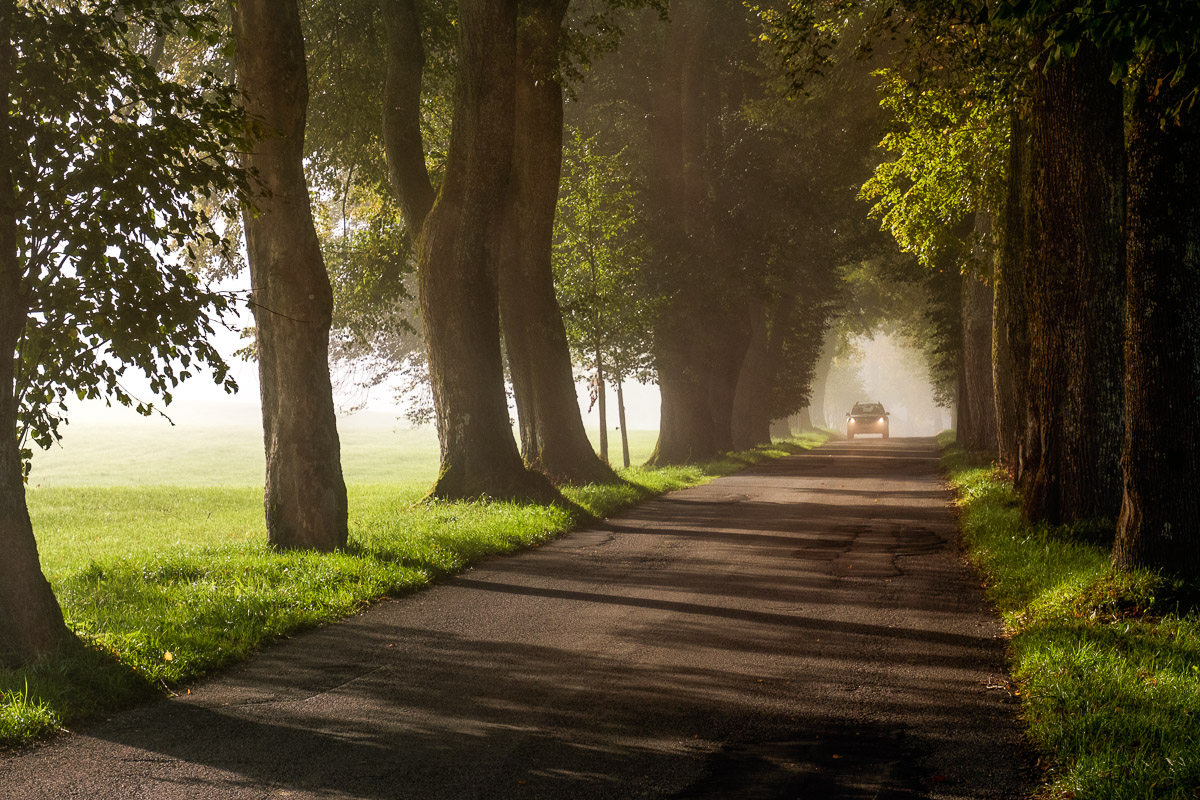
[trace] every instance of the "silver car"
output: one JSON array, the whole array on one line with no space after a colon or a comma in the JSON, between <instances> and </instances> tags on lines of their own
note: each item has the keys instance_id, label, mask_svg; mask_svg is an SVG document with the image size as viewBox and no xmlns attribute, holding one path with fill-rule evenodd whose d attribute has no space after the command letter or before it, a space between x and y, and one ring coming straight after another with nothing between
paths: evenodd
<instances>
[{"instance_id":1,"label":"silver car","mask_svg":"<svg viewBox=\"0 0 1200 800\"><path fill-rule=\"evenodd\" d=\"M856 403L851 411L847 413L847 428L846 435L848 439L852 439L859 434L881 434L882 438L889 438L889 416L881 403Z\"/></svg>"}]
</instances>

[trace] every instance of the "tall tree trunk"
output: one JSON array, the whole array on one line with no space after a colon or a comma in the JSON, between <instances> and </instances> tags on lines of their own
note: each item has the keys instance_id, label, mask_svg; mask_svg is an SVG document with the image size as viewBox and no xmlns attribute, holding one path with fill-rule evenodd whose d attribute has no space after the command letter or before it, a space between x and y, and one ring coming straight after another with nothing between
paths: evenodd
<instances>
[{"instance_id":1,"label":"tall tree trunk","mask_svg":"<svg viewBox=\"0 0 1200 800\"><path fill-rule=\"evenodd\" d=\"M11 175L8 171L0 191L0 318L0 345L9 356L0 360L0 419L10 432L0 446L0 549L3 553L0 563L0 666L9 668L32 662L74 641L74 635L66 628L61 611L50 585L41 571L37 546L26 503L23 471L17 434L18 428L14 354L26 319L26 311L20 300L20 271L16 257Z\"/></svg>"},{"instance_id":2,"label":"tall tree trunk","mask_svg":"<svg viewBox=\"0 0 1200 800\"><path fill-rule=\"evenodd\" d=\"M1026 292L1029 301L1030 387L1033 434L1022 509L1029 520L1055 523L1090 518L1116 518L1120 495L1120 454L1122 434L1122 362L1125 156L1121 89L1110 82L1108 63L1092 45L1085 43L1076 55L1035 74L1032 83L1031 158L1030 162L1031 200L1027 221Z\"/></svg>"},{"instance_id":3,"label":"tall tree trunk","mask_svg":"<svg viewBox=\"0 0 1200 800\"><path fill-rule=\"evenodd\" d=\"M703 5L681 5L673 19L651 123L657 170L652 191L657 194L657 207L671 210L672 230L663 253L670 252L675 274L700 273L709 250L701 243L708 240L704 207L706 188L703 161L706 128L704 88L708 54L704 51L708 21ZM648 463L662 465L708 460L718 453L709 394L711 384L713 331L709 319L720 302L708 286L684 283L687 288L673 295L655 325L654 357L660 385L661 411L658 443Z\"/></svg>"},{"instance_id":4,"label":"tall tree trunk","mask_svg":"<svg viewBox=\"0 0 1200 800\"><path fill-rule=\"evenodd\" d=\"M969 449L967 445L969 434L975 423L973 416L974 409L969 400L969 392L966 360L961 349L957 354L957 367L955 391L955 400L956 418L955 422L956 442L963 450Z\"/></svg>"},{"instance_id":5,"label":"tall tree trunk","mask_svg":"<svg viewBox=\"0 0 1200 800\"><path fill-rule=\"evenodd\" d=\"M1000 462L1019 483L1022 479L1023 449L1027 422L1028 344L1028 324L1024 286L1024 224L1027 195L1028 132L1018 109L1011 111L1007 192L1001 217L994 289L993 344L993 376Z\"/></svg>"},{"instance_id":6,"label":"tall tree trunk","mask_svg":"<svg viewBox=\"0 0 1200 800\"><path fill-rule=\"evenodd\" d=\"M385 93L384 139L392 182L410 229L417 233L418 282L441 453L441 469L431 494L446 498L490 497L555 502L562 498L545 477L526 468L511 432L504 379L498 306L497 261L503 231L504 201L511 172L514 146L517 24L516 0L463 0L459 4L458 76L450 145L444 178L428 214L422 215L432 191L420 143L419 115L420 81L419 19L412 0L382 0L389 56Z\"/></svg>"},{"instance_id":7,"label":"tall tree trunk","mask_svg":"<svg viewBox=\"0 0 1200 800\"><path fill-rule=\"evenodd\" d=\"M617 476L594 452L583 425L577 401L570 352L556 295L551 260L553 228L561 172L563 115L562 88L558 81L561 27L569 0L524 0L519 28L516 80L516 122L513 161L506 214L504 247L499 275L501 318L520 425L522 450L526 463L560 482L579 483L614 481Z\"/></svg>"},{"instance_id":8,"label":"tall tree trunk","mask_svg":"<svg viewBox=\"0 0 1200 800\"><path fill-rule=\"evenodd\" d=\"M239 86L245 92L248 113L263 123L265 134L246 159L266 188L255 211L244 216L256 325L266 461L265 506L269 542L275 547L334 550L347 543L347 503L328 362L328 343L332 312L332 292L314 226L302 160L308 92L304 45L296 0L239 0L231 4Z\"/></svg>"},{"instance_id":9,"label":"tall tree trunk","mask_svg":"<svg viewBox=\"0 0 1200 800\"><path fill-rule=\"evenodd\" d=\"M436 194L427 170L421 126L421 89L425 61L419 14L414 0L379 0L386 35L387 63L384 86L382 130L389 180L408 228L414 237L419 236Z\"/></svg>"},{"instance_id":10,"label":"tall tree trunk","mask_svg":"<svg viewBox=\"0 0 1200 800\"><path fill-rule=\"evenodd\" d=\"M749 317L750 339L741 367L734 400L731 449L744 450L770 441L770 405L772 364L770 363L767 309L765 302L751 308Z\"/></svg>"},{"instance_id":11,"label":"tall tree trunk","mask_svg":"<svg viewBox=\"0 0 1200 800\"><path fill-rule=\"evenodd\" d=\"M719 451L729 451L735 448L733 433L735 412L735 399L739 378L751 339L751 329L744 315L731 312L723 315L717 329L721 330L723 335L712 346L710 378L708 390L710 407L713 420L713 447Z\"/></svg>"},{"instance_id":12,"label":"tall tree trunk","mask_svg":"<svg viewBox=\"0 0 1200 800\"><path fill-rule=\"evenodd\" d=\"M825 400L827 380L831 370L835 349L833 334L828 333L822 346L820 355L814 367L810 390L810 395L808 409L812 425L818 428L829 428L831 424L825 410Z\"/></svg>"},{"instance_id":13,"label":"tall tree trunk","mask_svg":"<svg viewBox=\"0 0 1200 800\"><path fill-rule=\"evenodd\" d=\"M606 385L602 349L597 345L595 353L597 403L599 422L599 443L600 447L599 456L603 463L609 464L608 443L608 437Z\"/></svg>"},{"instance_id":14,"label":"tall tree trunk","mask_svg":"<svg viewBox=\"0 0 1200 800\"><path fill-rule=\"evenodd\" d=\"M677 325L659 325L655 337L655 350L661 400L659 435L655 449L647 463L656 466L691 463L712 458L717 452L714 442L713 419L709 402L710 368L706 359L707 349L701 340L702 332L688 329L680 330Z\"/></svg>"},{"instance_id":15,"label":"tall tree trunk","mask_svg":"<svg viewBox=\"0 0 1200 800\"><path fill-rule=\"evenodd\" d=\"M631 465L625 405L623 394L623 384L622 380L619 376L616 380L616 393L618 405L618 418L621 436L623 466L628 469Z\"/></svg>"},{"instance_id":16,"label":"tall tree trunk","mask_svg":"<svg viewBox=\"0 0 1200 800\"><path fill-rule=\"evenodd\" d=\"M1160 124L1171 104L1182 99L1182 92L1170 85L1171 69L1160 53L1151 57L1135 91L1129 137L1129 168L1125 390L1126 410L1123 456L1124 489L1113 561L1120 567L1150 566L1188 578L1200 577L1200 493L1196 489L1200 473L1200 392L1200 197L1195 189L1200 178L1200 117L1195 108L1185 110L1179 124Z\"/></svg>"},{"instance_id":17,"label":"tall tree trunk","mask_svg":"<svg viewBox=\"0 0 1200 800\"><path fill-rule=\"evenodd\" d=\"M789 439L794 435L788 418L779 418L781 419L772 420L770 424L770 437L772 441L777 440Z\"/></svg>"},{"instance_id":18,"label":"tall tree trunk","mask_svg":"<svg viewBox=\"0 0 1200 800\"><path fill-rule=\"evenodd\" d=\"M962 357L965 394L965 400L970 406L970 426L959 430L959 441L966 450L991 455L997 452L997 428L992 358L993 352L992 342L994 291L980 276L968 274L963 276L962 303L962 332L963 340ZM991 235L991 216L984 211L976 214L975 232L982 236ZM984 245L977 256L990 279L991 247Z\"/></svg>"},{"instance_id":19,"label":"tall tree trunk","mask_svg":"<svg viewBox=\"0 0 1200 800\"><path fill-rule=\"evenodd\" d=\"M18 258L16 221L19 216L12 173L16 160L8 113L0 122L0 357L0 426L8 432L0 445L0 554L0 663L0 667L14 667L31 663L74 641L74 635L66 628L59 605L40 567L38 551L26 503L23 468L19 444L17 365L16 353L28 318L22 290L22 268ZM15 10L13 0L0 0L0 105L8 110L13 68L12 23Z\"/></svg>"}]
</instances>

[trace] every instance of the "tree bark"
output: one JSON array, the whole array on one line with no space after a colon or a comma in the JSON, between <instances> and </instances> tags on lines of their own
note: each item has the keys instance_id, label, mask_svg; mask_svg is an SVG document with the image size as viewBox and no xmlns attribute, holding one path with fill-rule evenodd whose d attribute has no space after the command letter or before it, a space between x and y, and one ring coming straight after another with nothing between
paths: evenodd
<instances>
[{"instance_id":1,"label":"tree bark","mask_svg":"<svg viewBox=\"0 0 1200 800\"><path fill-rule=\"evenodd\" d=\"M808 410L812 426L816 428L827 428L831 426L825 410L826 383L831 369L835 349L832 335L828 335L822 346L821 353L814 367Z\"/></svg>"},{"instance_id":2,"label":"tree bark","mask_svg":"<svg viewBox=\"0 0 1200 800\"><path fill-rule=\"evenodd\" d=\"M789 419L784 418L771 421L770 426L770 441L787 439L791 438L793 434Z\"/></svg>"},{"instance_id":3,"label":"tree bark","mask_svg":"<svg viewBox=\"0 0 1200 800\"><path fill-rule=\"evenodd\" d=\"M710 459L717 454L713 432L713 418L709 402L710 368L707 358L707 349L699 339L703 334L677 325L659 325L655 337L655 358L659 380L661 403L659 434L655 449L647 463L654 466L691 463Z\"/></svg>"},{"instance_id":4,"label":"tree bark","mask_svg":"<svg viewBox=\"0 0 1200 800\"><path fill-rule=\"evenodd\" d=\"M994 289L993 342L993 375L1000 463L1018 483L1022 481L1023 452L1028 414L1028 322L1024 290L1025 270L1024 259L1025 237L1024 227L1027 191L1028 132L1018 110L1011 113L1007 192L1001 217Z\"/></svg>"},{"instance_id":5,"label":"tree bark","mask_svg":"<svg viewBox=\"0 0 1200 800\"><path fill-rule=\"evenodd\" d=\"M735 402L739 379L751 340L751 330L744 317L733 313L726 313L715 327L723 334L712 346L710 375L708 391L710 410L712 415L713 445L717 451L729 451L735 449L733 430L735 426Z\"/></svg>"},{"instance_id":6,"label":"tree bark","mask_svg":"<svg viewBox=\"0 0 1200 800\"><path fill-rule=\"evenodd\" d=\"M445 498L472 498L482 496L516 500L559 501L561 497L544 476L525 468L510 427L500 344L497 267L503 219L503 201L512 167L515 114L516 56L516 0L463 0L459 5L459 73L446 174L418 239L418 279L442 461L432 495Z\"/></svg>"},{"instance_id":7,"label":"tree bark","mask_svg":"<svg viewBox=\"0 0 1200 800\"><path fill-rule=\"evenodd\" d=\"M790 421L793 429L796 433L806 433L815 431L816 429L812 422L809 408L805 407L792 416Z\"/></svg>"},{"instance_id":8,"label":"tree bark","mask_svg":"<svg viewBox=\"0 0 1200 800\"><path fill-rule=\"evenodd\" d=\"M968 449L967 444L967 438L975 423L973 416L974 409L968 398L967 366L963 351L960 349L957 355L955 393L955 420L956 442L964 450Z\"/></svg>"},{"instance_id":9,"label":"tree bark","mask_svg":"<svg viewBox=\"0 0 1200 800\"><path fill-rule=\"evenodd\" d=\"M385 72L382 132L390 182L409 230L414 237L419 236L436 195L427 170L421 126L421 89L425 61L419 14L414 0L379 0L384 23L387 52L387 64Z\"/></svg>"},{"instance_id":10,"label":"tree bark","mask_svg":"<svg viewBox=\"0 0 1200 800\"><path fill-rule=\"evenodd\" d=\"M745 450L770 441L770 407L772 366L770 362L767 310L765 303L751 310L749 324L750 334L749 343L741 367L734 402L732 432L732 449Z\"/></svg>"},{"instance_id":11,"label":"tree bark","mask_svg":"<svg viewBox=\"0 0 1200 800\"><path fill-rule=\"evenodd\" d=\"M16 158L8 114L0 122L0 355L0 424L9 431L0 447L0 576L0 667L13 668L34 662L75 641L73 634L66 628L61 611L50 585L42 573L34 534L27 508L19 438L17 368L16 352L29 316L22 289L22 267L18 259L16 220L19 216L13 174ZM13 0L0 0L0 104L7 110L13 71L12 23L15 10Z\"/></svg>"},{"instance_id":12,"label":"tree bark","mask_svg":"<svg viewBox=\"0 0 1200 800\"><path fill-rule=\"evenodd\" d=\"M1094 46L1084 43L1077 55L1036 73L1032 82L1031 156L1030 162L1031 200L1027 221L1026 292L1029 302L1030 384L1032 437L1022 510L1028 520L1058 523L1090 518L1116 518L1120 495L1120 454L1122 434L1122 326L1123 320L1125 156L1121 89L1110 82L1108 64Z\"/></svg>"},{"instance_id":13,"label":"tree bark","mask_svg":"<svg viewBox=\"0 0 1200 800\"><path fill-rule=\"evenodd\" d=\"M555 291L551 256L554 220L561 173L563 113L562 88L558 81L561 27L569 0L524 0L518 35L515 106L515 140L505 225L505 239L499 274L501 319L520 425L524 462L560 483L610 482L616 480L604 452L598 459L585 431L579 411L569 347Z\"/></svg>"},{"instance_id":14,"label":"tree bark","mask_svg":"<svg viewBox=\"0 0 1200 800\"><path fill-rule=\"evenodd\" d=\"M303 37L296 0L239 0L231 4L239 85L246 95L247 112L264 125L264 135L246 159L267 189L256 201L258 209L244 216L256 325L266 460L265 503L268 540L274 547L335 550L347 543L347 502L328 364L328 342L332 312L332 293L314 225L302 159L308 91Z\"/></svg>"},{"instance_id":15,"label":"tree bark","mask_svg":"<svg viewBox=\"0 0 1200 800\"><path fill-rule=\"evenodd\" d=\"M668 237L676 275L692 268L699 271L705 253L704 176L702 168L706 121L704 115L705 36L708 23L703 7L684 5L674 17L652 123L656 162L655 188L658 208L670 210L672 231ZM708 287L691 285L672 295L655 326L654 348L655 364L659 379L661 399L659 439L648 463L656 466L704 461L718 454L709 395L712 377L711 338L714 334L706 319L717 302Z\"/></svg>"},{"instance_id":16,"label":"tree bark","mask_svg":"<svg viewBox=\"0 0 1200 800\"><path fill-rule=\"evenodd\" d=\"M526 468L513 437L509 420L500 338L497 273L503 232L504 202L512 169L515 123L517 39L517 0L463 0L459 5L458 75L450 145L444 178L435 196L425 163L419 115L421 76L424 60L420 42L420 20L413 0L381 0L388 54L383 126L390 181L417 244L419 295L441 452L441 469L430 495L447 499L487 497L560 503L563 499L544 476Z\"/></svg>"},{"instance_id":17,"label":"tree bark","mask_svg":"<svg viewBox=\"0 0 1200 800\"><path fill-rule=\"evenodd\" d=\"M1200 199L1195 188L1200 175L1200 122L1195 108L1184 110L1179 124L1161 122L1171 104L1182 99L1180 90L1169 85L1172 69L1161 54L1152 55L1135 90L1129 134L1129 167L1125 389L1126 409L1123 455L1124 488L1113 561L1121 568L1152 567L1190 579L1200 576L1200 493L1196 489L1200 471L1200 365Z\"/></svg>"},{"instance_id":18,"label":"tree bark","mask_svg":"<svg viewBox=\"0 0 1200 800\"><path fill-rule=\"evenodd\" d=\"M960 396L960 401L970 405L969 426L960 427L958 434L959 444L966 450L992 456L997 453L997 426L992 362L993 348L992 344L994 291L980 276L969 274L963 276L962 303L962 358L965 396ZM976 215L976 233L982 235L991 234L991 218L984 211ZM981 261L990 278L990 248L981 249Z\"/></svg>"}]
</instances>

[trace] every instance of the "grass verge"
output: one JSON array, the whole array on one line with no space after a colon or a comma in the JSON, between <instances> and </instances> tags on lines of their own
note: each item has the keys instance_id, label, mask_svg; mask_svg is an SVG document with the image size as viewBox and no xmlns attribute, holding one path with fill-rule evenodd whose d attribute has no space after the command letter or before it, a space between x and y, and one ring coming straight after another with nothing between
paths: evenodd
<instances>
[{"instance_id":1,"label":"grass verge","mask_svg":"<svg viewBox=\"0 0 1200 800\"><path fill-rule=\"evenodd\" d=\"M1138 799L1193 800L1200 796L1200 614L1194 602L1197 589L1149 572L1118 572L1111 567L1108 548L1094 544L1094 530L1024 524L1012 486L995 467L972 465L960 450L947 446L943 460L961 505L964 536L970 556L985 576L987 592L1002 613L1011 641L1012 668L1030 738L1041 753L1044 778L1038 797L1084 800L1123 800Z\"/></svg>"},{"instance_id":2,"label":"grass verge","mask_svg":"<svg viewBox=\"0 0 1200 800\"><path fill-rule=\"evenodd\" d=\"M70 725L175 689L216 669L242 659L275 638L349 615L378 599L414 591L481 558L532 546L589 520L563 508L496 502L421 502L425 483L356 485L350 487L350 546L335 554L276 552L267 547L261 519L261 488L155 487L44 489L28 493L44 567L70 624L85 647L20 671L0 671L0 745L13 746L46 737ZM569 488L563 493L593 517L605 517L660 493L699 484L759 462L816 446L826 437L808 436L693 466L623 470L621 484Z\"/></svg>"}]
</instances>

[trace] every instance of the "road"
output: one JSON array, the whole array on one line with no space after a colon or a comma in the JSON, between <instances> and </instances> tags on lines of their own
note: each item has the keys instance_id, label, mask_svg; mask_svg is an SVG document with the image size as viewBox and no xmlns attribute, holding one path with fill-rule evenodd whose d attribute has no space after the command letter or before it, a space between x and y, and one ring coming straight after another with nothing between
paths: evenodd
<instances>
[{"instance_id":1,"label":"road","mask_svg":"<svg viewBox=\"0 0 1200 800\"><path fill-rule=\"evenodd\" d=\"M576 532L519 555L494 559L417 595L378 604L357 617L289 639L180 697L131 710L46 746L0 757L0 797L17 799L231 798L686 798L809 799L1018 798L1028 793L1029 766L1004 678L1004 644L995 618L955 543L956 523L949 497L937 474L937 449L931 439L860 439L826 446L645 503L592 529Z\"/></svg>"}]
</instances>

